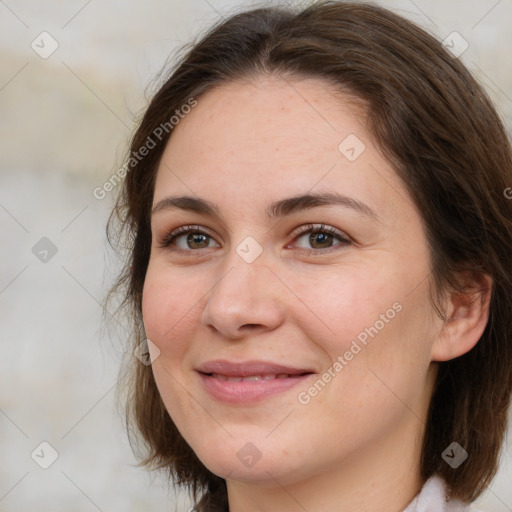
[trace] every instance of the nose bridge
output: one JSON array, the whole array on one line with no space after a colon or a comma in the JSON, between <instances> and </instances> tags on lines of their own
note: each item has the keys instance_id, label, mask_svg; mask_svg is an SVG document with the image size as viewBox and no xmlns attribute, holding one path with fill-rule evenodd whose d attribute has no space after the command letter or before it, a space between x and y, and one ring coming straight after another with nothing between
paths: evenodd
<instances>
[{"instance_id":1,"label":"nose bridge","mask_svg":"<svg viewBox=\"0 0 512 512\"><path fill-rule=\"evenodd\" d=\"M222 273L208 295L202 315L202 322L208 326L213 327L226 337L240 337L243 326L258 326L262 329L274 329L282 320L283 314L281 302L277 298L279 291L275 277L267 266L269 262L260 244L253 237L247 237L241 242L232 248L229 255L227 255L222 266Z\"/></svg>"}]
</instances>

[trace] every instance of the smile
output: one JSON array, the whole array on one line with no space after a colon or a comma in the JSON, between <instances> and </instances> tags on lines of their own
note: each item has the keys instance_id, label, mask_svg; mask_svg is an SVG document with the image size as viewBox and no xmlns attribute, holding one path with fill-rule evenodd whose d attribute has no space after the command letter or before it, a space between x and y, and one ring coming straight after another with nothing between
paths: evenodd
<instances>
[{"instance_id":1,"label":"smile","mask_svg":"<svg viewBox=\"0 0 512 512\"><path fill-rule=\"evenodd\" d=\"M228 376L221 374L216 373L212 373L211 376L218 379L225 381L233 382L250 381L268 381L276 379L283 379L297 377L301 375L292 375L284 373L276 374L256 375L244 377L240 376Z\"/></svg>"},{"instance_id":2,"label":"smile","mask_svg":"<svg viewBox=\"0 0 512 512\"><path fill-rule=\"evenodd\" d=\"M244 376L231 376L215 373L207 374L199 372L200 377L205 390L212 398L225 403L242 405L261 401L267 399L275 395L289 391L298 384L302 382L314 373L296 374L288 374L284 373L274 374L268 374Z\"/></svg>"}]
</instances>

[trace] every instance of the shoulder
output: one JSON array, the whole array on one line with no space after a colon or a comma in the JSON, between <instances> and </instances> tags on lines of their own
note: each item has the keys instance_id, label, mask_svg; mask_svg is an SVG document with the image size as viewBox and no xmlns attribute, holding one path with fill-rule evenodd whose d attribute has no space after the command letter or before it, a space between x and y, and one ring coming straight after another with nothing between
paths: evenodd
<instances>
[{"instance_id":1,"label":"shoulder","mask_svg":"<svg viewBox=\"0 0 512 512\"><path fill-rule=\"evenodd\" d=\"M446 490L446 485L444 479L437 475L433 475L426 481L418 494L403 512L483 512L473 508L472 504L453 499L449 499Z\"/></svg>"}]
</instances>

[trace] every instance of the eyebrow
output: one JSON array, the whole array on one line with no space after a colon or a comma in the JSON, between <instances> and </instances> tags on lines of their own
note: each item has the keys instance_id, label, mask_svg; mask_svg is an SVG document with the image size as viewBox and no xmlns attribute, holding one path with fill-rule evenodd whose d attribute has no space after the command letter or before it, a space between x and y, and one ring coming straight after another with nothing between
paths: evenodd
<instances>
[{"instance_id":1,"label":"eyebrow","mask_svg":"<svg viewBox=\"0 0 512 512\"><path fill-rule=\"evenodd\" d=\"M270 218L278 218L287 216L299 211L309 209L320 206L342 206L351 209L364 216L376 221L380 222L381 220L375 211L364 203L356 199L336 193L330 192L323 193L308 193L294 196L271 203L265 211L266 215ZM152 209L152 215L164 210L173 209L179 209L205 215L220 217L219 209L215 204L207 200L196 197L184 195L185 196L169 196L159 201Z\"/></svg>"}]
</instances>

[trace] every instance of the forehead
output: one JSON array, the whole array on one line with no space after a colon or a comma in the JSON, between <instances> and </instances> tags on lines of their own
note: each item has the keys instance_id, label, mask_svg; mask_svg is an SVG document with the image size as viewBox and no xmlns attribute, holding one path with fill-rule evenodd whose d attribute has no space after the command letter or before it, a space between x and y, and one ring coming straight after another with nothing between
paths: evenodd
<instances>
[{"instance_id":1,"label":"forehead","mask_svg":"<svg viewBox=\"0 0 512 512\"><path fill-rule=\"evenodd\" d=\"M335 89L333 85L318 79L292 80L264 78L254 82L232 82L216 87L197 99L198 104L173 130L160 164L155 190L154 203L171 193L196 194L207 197L218 204L228 201L234 206L238 204L235 198L244 198L245 205L256 203L265 195L265 206L271 200L316 189L330 190L357 197L362 197L377 210L384 210L392 205L382 193L396 195L389 183L394 183L394 188L401 187L395 172L372 143L364 123L366 114L359 101ZM360 155L355 159L347 158L347 139Z\"/></svg>"},{"instance_id":2,"label":"forehead","mask_svg":"<svg viewBox=\"0 0 512 512\"><path fill-rule=\"evenodd\" d=\"M198 106L182 120L171 136L169 146L185 144L215 152L226 151L230 154L255 151L259 159L270 156L269 152L261 153L261 144L270 144L269 149L292 149L292 155L311 151L311 147L302 149L296 142L310 140L319 152L333 146L336 150L339 136L348 128L358 131L363 137L365 130L360 121L364 117L362 105L356 99L335 89L333 85L318 79L289 79L269 77L261 77L254 80L221 84L210 90L198 99ZM319 144L322 138L325 144Z\"/></svg>"}]
</instances>

